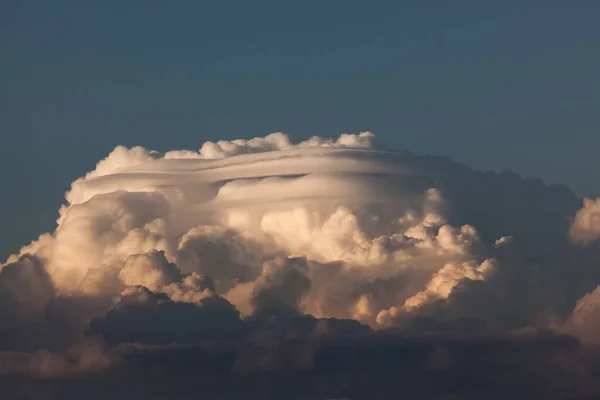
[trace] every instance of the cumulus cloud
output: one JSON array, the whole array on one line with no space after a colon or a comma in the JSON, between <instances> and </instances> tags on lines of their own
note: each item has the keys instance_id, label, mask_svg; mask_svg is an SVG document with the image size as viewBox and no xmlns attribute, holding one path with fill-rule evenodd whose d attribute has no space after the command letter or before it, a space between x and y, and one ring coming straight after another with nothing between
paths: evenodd
<instances>
[{"instance_id":1,"label":"cumulus cloud","mask_svg":"<svg viewBox=\"0 0 600 400\"><path fill-rule=\"evenodd\" d=\"M600 238L600 199L591 200L587 198L583 200L583 207L576 214L569 233L572 240L577 243L585 245L590 243Z\"/></svg>"},{"instance_id":2,"label":"cumulus cloud","mask_svg":"<svg viewBox=\"0 0 600 400\"><path fill-rule=\"evenodd\" d=\"M377 316L377 324L387 326L394 323L394 318L398 318L404 312L409 313L425 305L441 300L448 299L454 288L463 280L482 281L486 279L492 272L495 266L495 261L492 259L488 259L478 265L470 261L458 264L450 263L445 264L440 270L434 273L424 289L406 300L401 308L391 307L390 309L381 311Z\"/></svg>"},{"instance_id":3,"label":"cumulus cloud","mask_svg":"<svg viewBox=\"0 0 600 400\"><path fill-rule=\"evenodd\" d=\"M576 303L572 314L564 324L560 328L562 331L573 334L587 343L600 344L600 286L585 295Z\"/></svg>"},{"instance_id":4,"label":"cumulus cloud","mask_svg":"<svg viewBox=\"0 0 600 400\"><path fill-rule=\"evenodd\" d=\"M370 132L363 132L359 134L343 134L336 140L314 136L307 140L296 144L292 143L287 135L280 132L267 135L263 138L259 137L248 140L240 139L229 141L225 140L221 140L217 142L205 142L202 146L198 154L198 158L213 159L217 159L250 153L260 153L270 151L286 150L296 148L324 147L331 148L363 148L368 149L373 148L376 142L376 136ZM176 157L182 153L167 153L167 158Z\"/></svg>"},{"instance_id":5,"label":"cumulus cloud","mask_svg":"<svg viewBox=\"0 0 600 400\"><path fill-rule=\"evenodd\" d=\"M169 263L166 259L163 252L158 252L153 249L150 253L144 254L133 255L127 258L119 274L120 280L127 286L144 286L151 290L157 290L165 286L176 282L180 280L180 271L175 264Z\"/></svg>"},{"instance_id":6,"label":"cumulus cloud","mask_svg":"<svg viewBox=\"0 0 600 400\"><path fill-rule=\"evenodd\" d=\"M499 174L478 172L444 158L386 150L371 132L328 138L313 137L297 143L281 132L261 138L206 142L197 150L177 150L162 154L149 149L117 147L90 172L73 182L59 213L56 229L39 237L6 260L0 273L0 345L16 368L0 368L0 373L41 376L46 373L33 365L56 365L56 371L87 371L92 363L114 368L113 347L133 342L153 347L219 341L255 343L238 354L232 371L316 368L321 340L345 340L346 334L369 335L371 331L463 335L547 330L574 336L592 345L600 329L595 322L600 253L593 243L600 236L595 217L600 209L599 200L581 200L565 187L524 179L507 171ZM110 346L90 353L69 348L99 336Z\"/></svg>"},{"instance_id":7,"label":"cumulus cloud","mask_svg":"<svg viewBox=\"0 0 600 400\"><path fill-rule=\"evenodd\" d=\"M306 260L301 258L277 258L268 262L263 265L263 273L254 283L250 302L255 309L269 308L287 307L298 310L302 299L310 289L311 282L306 273Z\"/></svg>"},{"instance_id":8,"label":"cumulus cloud","mask_svg":"<svg viewBox=\"0 0 600 400\"><path fill-rule=\"evenodd\" d=\"M216 295L205 297L194 303L179 302L171 300L166 294L153 292L143 286L134 286L124 290L116 304L109 310L105 316L92 319L86 334L102 336L109 344L117 344L123 342L137 342L146 344L165 345L172 343L191 343L203 340L231 339L241 336L243 326L236 309L227 301Z\"/></svg>"},{"instance_id":9,"label":"cumulus cloud","mask_svg":"<svg viewBox=\"0 0 600 400\"><path fill-rule=\"evenodd\" d=\"M52 282L39 259L33 256L24 256L18 260L5 266L0 274L0 349L28 349L32 346L41 346L47 344L49 327L44 314L45 308L55 292Z\"/></svg>"}]
</instances>

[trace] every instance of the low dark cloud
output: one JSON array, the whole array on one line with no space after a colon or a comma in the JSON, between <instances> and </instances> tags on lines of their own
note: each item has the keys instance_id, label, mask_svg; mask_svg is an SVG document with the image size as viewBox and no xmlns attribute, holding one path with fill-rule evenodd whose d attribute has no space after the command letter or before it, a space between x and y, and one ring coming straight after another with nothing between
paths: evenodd
<instances>
[{"instance_id":1,"label":"low dark cloud","mask_svg":"<svg viewBox=\"0 0 600 400\"><path fill-rule=\"evenodd\" d=\"M70 374L54 379L22 375L17 371L0 378L0 388L12 399L74 399L83 397L91 399L115 398L176 399L201 398L213 399L250 398L323 399L330 398L425 399L500 399L505 398L574 399L595 398L600 395L600 356L597 349L587 347L570 337L540 334L520 337L434 336L407 337L393 332L370 333L343 337L301 337L285 340L264 333L250 340L241 342L206 342L202 344L153 347L137 346L122 346L103 358L106 368L100 371L88 370L86 375L74 374L78 367L62 368ZM120 360L107 367L109 360Z\"/></svg>"},{"instance_id":2,"label":"low dark cloud","mask_svg":"<svg viewBox=\"0 0 600 400\"><path fill-rule=\"evenodd\" d=\"M87 334L101 336L110 344L115 345L125 342L137 342L145 344L162 345L173 343L188 343L204 340L236 339L242 336L244 327L239 317L239 312L226 300L216 295L206 297L195 303L174 302L165 294L152 292L141 285L127 289L120 299L107 313L104 317L94 318L90 322Z\"/></svg>"}]
</instances>

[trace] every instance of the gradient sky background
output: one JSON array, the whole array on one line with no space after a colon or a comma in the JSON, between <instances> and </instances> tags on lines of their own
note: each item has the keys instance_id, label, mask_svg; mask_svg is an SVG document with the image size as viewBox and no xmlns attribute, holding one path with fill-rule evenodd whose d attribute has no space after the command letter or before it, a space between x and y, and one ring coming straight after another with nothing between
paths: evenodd
<instances>
[{"instance_id":1,"label":"gradient sky background","mask_svg":"<svg viewBox=\"0 0 600 400\"><path fill-rule=\"evenodd\" d=\"M594 1L350 1L158 1L0 0L0 180L2 190L0 258L52 228L69 182L87 172L117 144L145 146L159 150L200 147L203 141L260 136L279 130L298 138L315 135L333 136L371 130L393 147L423 154L443 155L478 169L512 169L520 174L566 184L584 196L600 193L600 1Z\"/></svg>"}]
</instances>

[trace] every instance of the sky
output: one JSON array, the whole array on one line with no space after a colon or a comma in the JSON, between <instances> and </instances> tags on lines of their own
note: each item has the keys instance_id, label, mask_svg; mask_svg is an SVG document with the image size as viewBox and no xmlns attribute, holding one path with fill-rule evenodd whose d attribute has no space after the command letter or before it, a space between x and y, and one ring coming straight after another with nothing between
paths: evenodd
<instances>
[{"instance_id":1,"label":"sky","mask_svg":"<svg viewBox=\"0 0 600 400\"><path fill-rule=\"evenodd\" d=\"M365 2L361 1L178 1L167 4L157 0L85 2L77 1L7 0L0 3L0 153L0 178L3 189L0 222L15 229L2 241L1 258L41 233L52 229L69 183L91 169L117 145L141 145L161 151L198 148L207 140L249 138L281 130L296 139L371 131L394 148L447 157L476 169L500 171L507 168L525 176L566 184L582 196L600 193L597 150L600 143L600 92L598 40L600 36L600 4L595 1L456 1Z\"/></svg>"}]
</instances>

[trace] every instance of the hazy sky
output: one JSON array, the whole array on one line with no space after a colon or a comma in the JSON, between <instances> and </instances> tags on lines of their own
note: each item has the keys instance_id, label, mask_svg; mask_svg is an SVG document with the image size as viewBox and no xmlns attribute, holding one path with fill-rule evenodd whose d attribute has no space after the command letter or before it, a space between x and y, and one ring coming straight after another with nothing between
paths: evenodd
<instances>
[{"instance_id":1,"label":"hazy sky","mask_svg":"<svg viewBox=\"0 0 600 400\"><path fill-rule=\"evenodd\" d=\"M259 136L278 130L297 138L371 130L393 147L423 154L444 155L478 169L511 169L526 176L567 184L580 194L600 193L600 111L600 2L590 1L356 1L128 1L0 0L0 182L2 186L1 224L13 227L10 238L3 238L0 256L53 227L56 211L70 182L89 170L117 144L141 145L157 149L199 148L203 141Z\"/></svg>"}]
</instances>

